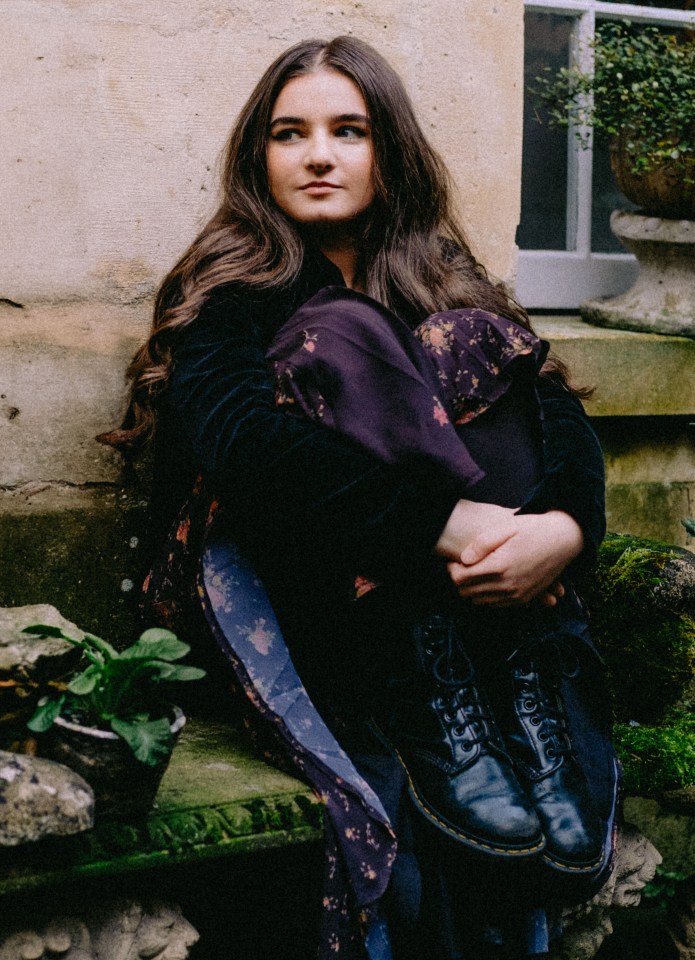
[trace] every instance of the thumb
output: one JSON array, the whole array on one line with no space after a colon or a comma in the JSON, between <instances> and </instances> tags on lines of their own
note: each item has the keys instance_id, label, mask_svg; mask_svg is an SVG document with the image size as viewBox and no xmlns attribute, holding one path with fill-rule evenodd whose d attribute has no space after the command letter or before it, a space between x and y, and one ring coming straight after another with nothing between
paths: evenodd
<instances>
[{"instance_id":1,"label":"thumb","mask_svg":"<svg viewBox=\"0 0 695 960\"><path fill-rule=\"evenodd\" d=\"M462 552L460 556L461 563L468 566L476 564L505 543L515 534L515 526L511 525L496 526L477 535L466 547Z\"/></svg>"}]
</instances>

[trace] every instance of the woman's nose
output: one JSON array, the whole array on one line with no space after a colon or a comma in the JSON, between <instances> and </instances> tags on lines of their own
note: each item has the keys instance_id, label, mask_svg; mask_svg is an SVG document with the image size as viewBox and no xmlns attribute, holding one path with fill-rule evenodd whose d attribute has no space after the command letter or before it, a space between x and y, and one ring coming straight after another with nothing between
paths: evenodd
<instances>
[{"instance_id":1,"label":"woman's nose","mask_svg":"<svg viewBox=\"0 0 695 960\"><path fill-rule=\"evenodd\" d=\"M329 137L323 134L317 134L307 139L307 149L305 159L306 166L310 169L315 170L322 170L331 169L335 164L335 157Z\"/></svg>"}]
</instances>

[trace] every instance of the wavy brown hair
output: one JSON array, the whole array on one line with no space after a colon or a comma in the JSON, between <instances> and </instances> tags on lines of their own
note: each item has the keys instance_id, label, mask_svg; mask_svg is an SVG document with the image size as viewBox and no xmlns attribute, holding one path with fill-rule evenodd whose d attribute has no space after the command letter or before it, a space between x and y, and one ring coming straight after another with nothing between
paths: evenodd
<instances>
[{"instance_id":1,"label":"wavy brown hair","mask_svg":"<svg viewBox=\"0 0 695 960\"><path fill-rule=\"evenodd\" d=\"M291 284L301 270L305 243L297 226L273 203L268 182L266 152L272 109L281 89L294 77L327 67L352 79L363 95L371 122L374 154L375 198L366 217L358 267L367 293L414 324L432 312L471 305L510 317L530 330L527 314L501 288L493 284L472 253L452 209L450 181L446 167L425 138L401 80L391 66L369 45L353 37L341 36L329 41L309 40L289 48L271 64L244 105L225 147L221 206L164 280L156 298L150 337L134 357L126 373L131 382L129 410L121 427L97 438L101 441L125 450L138 446L154 432L157 394L167 385L172 349L178 330L194 322L210 293L222 284L237 283L251 287L274 288Z\"/></svg>"}]
</instances>

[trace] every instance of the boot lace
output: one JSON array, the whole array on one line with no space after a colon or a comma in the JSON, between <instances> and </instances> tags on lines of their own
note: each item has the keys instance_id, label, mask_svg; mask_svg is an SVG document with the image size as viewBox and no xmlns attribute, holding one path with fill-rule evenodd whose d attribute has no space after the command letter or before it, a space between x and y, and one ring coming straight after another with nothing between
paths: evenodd
<instances>
[{"instance_id":1,"label":"boot lace","mask_svg":"<svg viewBox=\"0 0 695 960\"><path fill-rule=\"evenodd\" d=\"M457 738L467 737L461 746L468 751L478 744L484 744L490 740L492 716L475 685L475 675L472 663L463 650L452 625L448 624L446 629L437 632L437 636L428 638L425 648L425 654L433 658L431 671L438 693L434 701L442 719L453 736Z\"/></svg>"},{"instance_id":2,"label":"boot lace","mask_svg":"<svg viewBox=\"0 0 695 960\"><path fill-rule=\"evenodd\" d=\"M531 648L524 648L518 663L514 668L520 681L519 692L524 698L523 705L525 710L531 712L530 723L538 729L537 739L545 745L545 753L548 759L560 759L573 754L566 713L560 690L562 679L576 676L579 670L579 664L576 654L567 642L561 639L540 641Z\"/></svg>"}]
</instances>

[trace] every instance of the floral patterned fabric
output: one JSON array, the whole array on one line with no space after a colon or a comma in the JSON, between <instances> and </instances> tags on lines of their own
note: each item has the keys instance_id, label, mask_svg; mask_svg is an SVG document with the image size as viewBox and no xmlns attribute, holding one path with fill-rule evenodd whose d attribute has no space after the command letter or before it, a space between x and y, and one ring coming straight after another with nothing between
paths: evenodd
<instances>
[{"instance_id":1,"label":"floral patterned fabric","mask_svg":"<svg viewBox=\"0 0 695 960\"><path fill-rule=\"evenodd\" d=\"M202 633L212 634L258 717L267 759L287 767L311 786L326 808L326 840L322 931L318 956L322 960L339 956L348 960L392 960L389 940L378 906L385 891L397 848L394 833L381 803L339 744L314 706L296 672L269 599L253 569L228 538L218 537L222 514L219 502L208 494L200 477L189 502L182 510L158 561L144 582L142 606L144 616L191 638Z\"/></svg>"},{"instance_id":2,"label":"floral patterned fabric","mask_svg":"<svg viewBox=\"0 0 695 960\"><path fill-rule=\"evenodd\" d=\"M273 758L308 782L326 806L326 850L322 932L319 949L320 960L337 956L351 960L392 960L388 934L379 906L388 885L396 851L395 834L379 798L360 774L314 706L295 669L268 596L251 566L224 534L223 511L200 479L144 589L146 614L190 637L202 629L215 638L254 710ZM390 463L424 456L437 461L463 483L474 483L482 471L459 438L459 428L482 414L507 391L514 379L534 379L545 355L546 346L525 329L503 318L475 309L452 311L430 317L413 334L399 319L365 296L343 288L326 288L305 304L278 333L267 356L276 376L276 403L299 415L313 418L352 437ZM357 596L374 586L358 576ZM359 326L350 322L361 311Z\"/></svg>"},{"instance_id":3,"label":"floral patterned fabric","mask_svg":"<svg viewBox=\"0 0 695 960\"><path fill-rule=\"evenodd\" d=\"M455 429L485 412L506 393L514 379L534 380L548 348L542 341L513 321L479 309L456 309L430 316L415 331L376 301L351 289L326 287L304 304L277 333L266 355L274 375L276 404L292 413L311 418L350 436L389 464L424 457L440 464L465 487L475 484L485 473L466 449L465 435Z\"/></svg>"}]
</instances>

